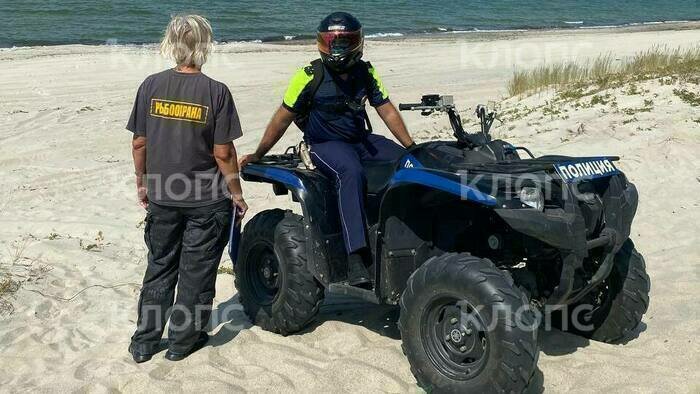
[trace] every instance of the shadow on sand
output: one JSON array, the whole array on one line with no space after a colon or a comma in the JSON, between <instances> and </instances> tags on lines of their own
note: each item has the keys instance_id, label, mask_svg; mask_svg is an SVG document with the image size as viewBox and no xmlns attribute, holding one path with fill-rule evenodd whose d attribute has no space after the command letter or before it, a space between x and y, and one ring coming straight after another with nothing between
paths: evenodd
<instances>
[{"instance_id":1,"label":"shadow on sand","mask_svg":"<svg viewBox=\"0 0 700 394\"><path fill-rule=\"evenodd\" d=\"M296 335L301 335L312 332L329 320L361 326L383 336L396 340L401 338L397 325L399 314L399 306L371 304L351 297L327 294L325 299L316 318L309 327ZM220 346L234 339L241 330L249 328L253 326L244 313L236 295L229 300L220 304L213 310L211 327L215 327L223 323L222 327L209 341L209 346ZM589 345L591 341L586 338L561 331L557 329L546 329L540 328L538 335L538 340L541 352L548 356L560 356L573 353ZM525 393L544 393L544 373L537 367ZM629 337L619 343L624 344L636 338L646 330L646 324L642 323L637 328Z\"/></svg>"},{"instance_id":2,"label":"shadow on sand","mask_svg":"<svg viewBox=\"0 0 700 394\"><path fill-rule=\"evenodd\" d=\"M211 331L217 326L222 325L215 335L211 336L207 345L214 347L221 346L231 341L243 330L253 326L245 314L242 306L239 301L239 296L236 294L230 299L217 305L212 311L210 322L206 330Z\"/></svg>"}]
</instances>

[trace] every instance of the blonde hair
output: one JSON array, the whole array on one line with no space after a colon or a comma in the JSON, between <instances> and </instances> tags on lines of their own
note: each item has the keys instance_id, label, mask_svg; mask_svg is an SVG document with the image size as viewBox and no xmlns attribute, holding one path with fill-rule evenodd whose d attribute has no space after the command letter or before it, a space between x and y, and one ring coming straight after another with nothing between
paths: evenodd
<instances>
[{"instance_id":1,"label":"blonde hair","mask_svg":"<svg viewBox=\"0 0 700 394\"><path fill-rule=\"evenodd\" d=\"M210 23L206 18L198 15L177 15L172 18L165 31L160 47L161 53L165 56L175 61L178 66L193 66L200 67L207 62L207 58L213 47L212 30Z\"/></svg>"}]
</instances>

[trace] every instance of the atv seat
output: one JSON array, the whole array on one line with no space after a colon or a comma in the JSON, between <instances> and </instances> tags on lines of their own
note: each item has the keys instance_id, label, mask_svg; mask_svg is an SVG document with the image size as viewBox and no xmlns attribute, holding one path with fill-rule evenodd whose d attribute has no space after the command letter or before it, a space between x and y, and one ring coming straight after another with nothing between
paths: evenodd
<instances>
[{"instance_id":1,"label":"atv seat","mask_svg":"<svg viewBox=\"0 0 700 394\"><path fill-rule=\"evenodd\" d=\"M390 161L367 161L362 164L365 171L365 175L367 180L367 190L368 194L378 194L384 191L395 172L397 164L397 161L394 160Z\"/></svg>"},{"instance_id":2,"label":"atv seat","mask_svg":"<svg viewBox=\"0 0 700 394\"><path fill-rule=\"evenodd\" d=\"M363 165L367 182L367 193L375 195L383 192L386 188L389 182L396 171L397 161L371 161L369 162L364 162ZM330 179L322 172L318 168L311 170L300 168L299 171L307 171L316 174L321 177L320 179L326 180L332 184L335 179Z\"/></svg>"}]
</instances>

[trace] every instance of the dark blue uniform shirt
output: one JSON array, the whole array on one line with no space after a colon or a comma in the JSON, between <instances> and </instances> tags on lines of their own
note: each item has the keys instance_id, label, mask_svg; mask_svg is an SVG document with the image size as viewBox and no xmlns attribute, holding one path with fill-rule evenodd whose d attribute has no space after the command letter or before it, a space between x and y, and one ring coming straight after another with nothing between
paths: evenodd
<instances>
[{"instance_id":1,"label":"dark blue uniform shirt","mask_svg":"<svg viewBox=\"0 0 700 394\"><path fill-rule=\"evenodd\" d=\"M314 97L312 106L308 114L308 119L303 126L304 140L310 144L333 141L359 142L366 136L365 115L359 107L345 105L346 101L358 104L367 102L375 108L389 101L388 93L374 68L369 63L361 62L348 71L348 78L343 79L324 66L323 80ZM313 78L312 67L308 66L298 70L291 81L284 97L283 106L289 110L298 114L304 111L312 92L311 82Z\"/></svg>"}]
</instances>

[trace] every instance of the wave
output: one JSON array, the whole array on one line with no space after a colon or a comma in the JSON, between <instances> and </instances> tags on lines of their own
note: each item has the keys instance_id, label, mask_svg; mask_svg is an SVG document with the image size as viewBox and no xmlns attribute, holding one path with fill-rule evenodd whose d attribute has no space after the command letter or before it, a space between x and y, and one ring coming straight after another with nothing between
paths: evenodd
<instances>
[{"instance_id":1,"label":"wave","mask_svg":"<svg viewBox=\"0 0 700 394\"><path fill-rule=\"evenodd\" d=\"M615 25L603 25L583 26L577 27L580 29L595 29L618 28L630 27L641 26L648 26L668 24L688 23L693 22L697 22L697 20L670 20L668 21L653 21L637 22L633 22Z\"/></svg>"},{"instance_id":2,"label":"wave","mask_svg":"<svg viewBox=\"0 0 700 394\"><path fill-rule=\"evenodd\" d=\"M375 33L366 35L365 38L376 38L395 37L401 37L405 35L402 33L397 32L389 33L385 33L379 32L381 33Z\"/></svg>"},{"instance_id":3,"label":"wave","mask_svg":"<svg viewBox=\"0 0 700 394\"><path fill-rule=\"evenodd\" d=\"M528 31L534 29L521 29L515 28L513 29L475 29L474 32L495 33L520 32L523 32Z\"/></svg>"},{"instance_id":4,"label":"wave","mask_svg":"<svg viewBox=\"0 0 700 394\"><path fill-rule=\"evenodd\" d=\"M267 42L293 41L300 41L315 40L317 36L308 34L288 34L284 35L280 35L268 36L262 38L258 38L238 40L239 41L247 42L258 41L266 43Z\"/></svg>"}]
</instances>

